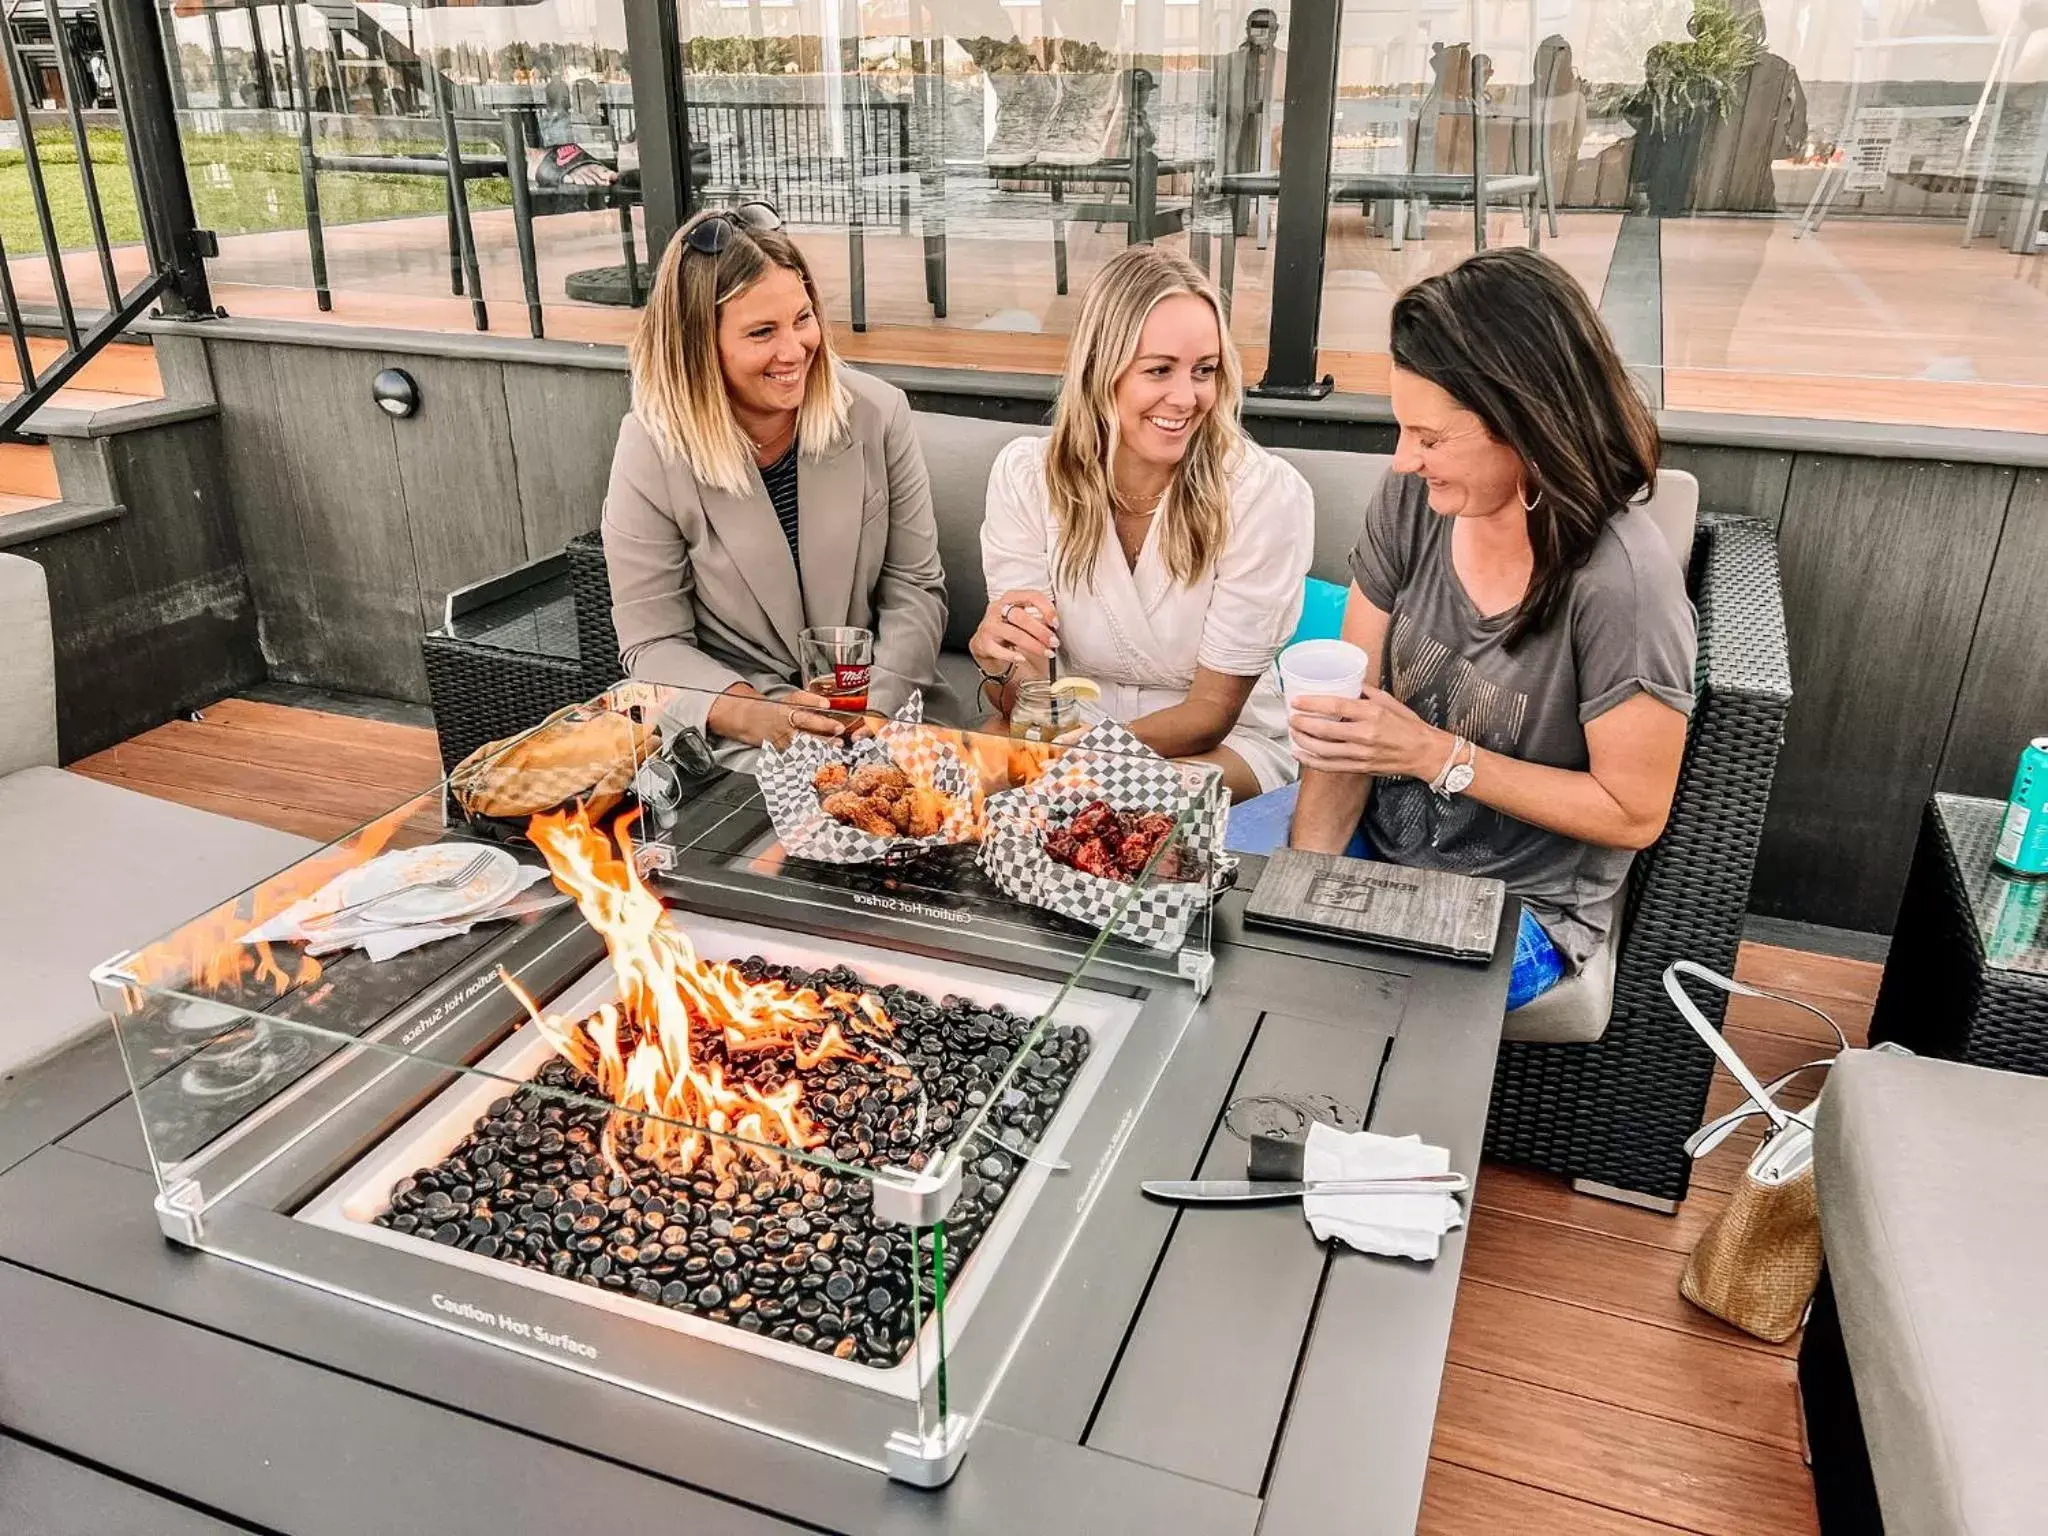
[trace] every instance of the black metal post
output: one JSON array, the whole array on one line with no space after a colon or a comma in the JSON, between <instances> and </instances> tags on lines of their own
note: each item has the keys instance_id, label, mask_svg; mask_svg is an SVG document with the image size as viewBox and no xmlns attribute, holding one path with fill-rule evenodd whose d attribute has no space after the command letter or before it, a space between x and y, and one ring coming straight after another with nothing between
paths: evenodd
<instances>
[{"instance_id":1,"label":"black metal post","mask_svg":"<svg viewBox=\"0 0 2048 1536\"><path fill-rule=\"evenodd\" d=\"M313 138L310 108L296 111L303 208L305 212L310 264L317 307L322 313L331 311L332 303L325 252L323 216L319 198L317 149ZM283 7L288 76L295 99L310 103L304 48L295 6Z\"/></svg>"},{"instance_id":2,"label":"black metal post","mask_svg":"<svg viewBox=\"0 0 2048 1536\"><path fill-rule=\"evenodd\" d=\"M57 0L44 0L45 16L55 43L56 59L66 98L66 113L77 157L82 189L110 311L119 307L121 294L113 262L81 101L79 72L73 60Z\"/></svg>"},{"instance_id":3,"label":"black metal post","mask_svg":"<svg viewBox=\"0 0 2048 1536\"><path fill-rule=\"evenodd\" d=\"M4 308L7 326L15 359L20 393L26 393L35 387L37 371L27 344L25 324L19 306L12 278L11 264L6 250L4 237L0 237L0 308Z\"/></svg>"},{"instance_id":4,"label":"black metal post","mask_svg":"<svg viewBox=\"0 0 2048 1536\"><path fill-rule=\"evenodd\" d=\"M1342 0L1294 0L1289 12L1277 227L1274 238L1267 370L1255 393L1286 398L1319 398L1329 393L1334 381L1317 373L1317 340L1324 270Z\"/></svg>"},{"instance_id":5,"label":"black metal post","mask_svg":"<svg viewBox=\"0 0 2048 1536\"><path fill-rule=\"evenodd\" d=\"M685 78L686 58L674 0L623 0L639 153L646 249L650 266L657 265L670 239L694 209L695 189L692 181Z\"/></svg>"},{"instance_id":6,"label":"black metal post","mask_svg":"<svg viewBox=\"0 0 2048 1536\"><path fill-rule=\"evenodd\" d=\"M544 315L538 277L531 193L527 170L527 111L515 108L500 112L500 127L511 199L515 236L531 336L538 340L544 337Z\"/></svg>"},{"instance_id":7,"label":"black metal post","mask_svg":"<svg viewBox=\"0 0 2048 1536\"><path fill-rule=\"evenodd\" d=\"M156 8L164 45L169 54L168 77L171 83L174 105L177 110L187 109L186 87L175 34L173 10L169 0L158 0ZM110 46L110 68L113 52Z\"/></svg>"},{"instance_id":8,"label":"black metal post","mask_svg":"<svg viewBox=\"0 0 2048 1536\"><path fill-rule=\"evenodd\" d=\"M215 83L216 109L227 109L231 104L228 97L228 78L217 12L209 11L205 13Z\"/></svg>"},{"instance_id":9,"label":"black metal post","mask_svg":"<svg viewBox=\"0 0 2048 1536\"><path fill-rule=\"evenodd\" d=\"M163 295L163 312L175 318L209 318L215 313L202 257L203 237L199 230L179 137L163 39L152 0L102 0L102 19L111 43L119 107L141 201L139 209L152 259L171 279Z\"/></svg>"},{"instance_id":10,"label":"black metal post","mask_svg":"<svg viewBox=\"0 0 2048 1536\"><path fill-rule=\"evenodd\" d=\"M1474 251L1483 250L1487 247L1486 205L1488 158L1488 128L1486 115L1485 84L1491 63L1482 55L1474 52L1470 64L1471 120L1473 128L1473 162Z\"/></svg>"},{"instance_id":11,"label":"black metal post","mask_svg":"<svg viewBox=\"0 0 2048 1536\"><path fill-rule=\"evenodd\" d=\"M431 69L430 83L435 92L443 139L449 201L455 212L461 259L470 301L474 326L477 331L489 330L488 315L467 198L467 176L453 101L453 86L436 62Z\"/></svg>"},{"instance_id":12,"label":"black metal post","mask_svg":"<svg viewBox=\"0 0 2048 1536\"><path fill-rule=\"evenodd\" d=\"M260 12L254 0L244 0L243 8L251 31L254 57L253 68L257 98L256 104L260 109L269 110L275 107L267 49L262 30Z\"/></svg>"},{"instance_id":13,"label":"black metal post","mask_svg":"<svg viewBox=\"0 0 2048 1536\"><path fill-rule=\"evenodd\" d=\"M31 117L31 98L28 72L19 58L10 21L0 16L0 49L14 101L15 115L24 154L25 168L49 269L60 322L72 349L78 346L79 336L61 250L55 228ZM66 46L61 30L54 39L58 51Z\"/></svg>"}]
</instances>

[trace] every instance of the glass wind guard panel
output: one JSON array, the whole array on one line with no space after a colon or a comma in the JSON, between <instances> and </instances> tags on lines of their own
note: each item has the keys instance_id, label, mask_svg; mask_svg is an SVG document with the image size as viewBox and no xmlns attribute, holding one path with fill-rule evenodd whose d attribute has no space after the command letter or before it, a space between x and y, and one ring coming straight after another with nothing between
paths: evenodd
<instances>
[{"instance_id":1,"label":"glass wind guard panel","mask_svg":"<svg viewBox=\"0 0 2048 1536\"><path fill-rule=\"evenodd\" d=\"M1224 804L1216 776L1131 752L1039 753L1042 783L1072 792L1052 810L1020 811L1008 738L937 733L973 778L943 777L959 842L892 852L884 874L787 854L753 771L775 771L687 724L705 702L656 689L629 695L638 724L598 705L575 714L577 748L523 740L180 930L95 972L113 1014L174 1238L916 1481L943 1481L1026 1331L1208 981L1209 902L1167 899L1210 859ZM1097 843L1138 837L1093 922L1043 909L1055 894L980 867L990 828L1038 848L1099 792L1153 796L1123 821L1093 811ZM532 814L572 779L595 798Z\"/></svg>"}]
</instances>

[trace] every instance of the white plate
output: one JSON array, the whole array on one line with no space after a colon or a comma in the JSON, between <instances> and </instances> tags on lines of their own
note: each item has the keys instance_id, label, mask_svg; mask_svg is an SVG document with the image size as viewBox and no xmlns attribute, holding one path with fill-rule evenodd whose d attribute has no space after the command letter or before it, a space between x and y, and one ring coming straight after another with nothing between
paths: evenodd
<instances>
[{"instance_id":1,"label":"white plate","mask_svg":"<svg viewBox=\"0 0 2048 1536\"><path fill-rule=\"evenodd\" d=\"M315 910L305 920L317 922L323 914L380 897L387 897L375 907L341 920L352 924L359 916L379 928L439 922L484 910L503 900L517 883L520 867L516 858L505 850L476 843L444 843L386 853L331 882L315 899ZM460 886L413 889L457 873L481 855L489 861L477 873Z\"/></svg>"}]
</instances>

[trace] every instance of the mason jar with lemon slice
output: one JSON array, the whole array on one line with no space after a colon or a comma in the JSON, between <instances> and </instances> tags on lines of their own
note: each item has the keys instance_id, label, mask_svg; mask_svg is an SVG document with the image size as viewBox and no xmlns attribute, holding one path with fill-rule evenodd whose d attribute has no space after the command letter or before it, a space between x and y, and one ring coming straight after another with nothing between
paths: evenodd
<instances>
[{"instance_id":1,"label":"mason jar with lemon slice","mask_svg":"<svg viewBox=\"0 0 2048 1536\"><path fill-rule=\"evenodd\" d=\"M1053 681L1027 680L1017 684L1009 720L1009 776L1012 784L1021 788L1037 780L1056 754L1058 739L1097 723L1102 715L1094 706L1100 702L1101 690L1095 680L1070 675Z\"/></svg>"}]
</instances>

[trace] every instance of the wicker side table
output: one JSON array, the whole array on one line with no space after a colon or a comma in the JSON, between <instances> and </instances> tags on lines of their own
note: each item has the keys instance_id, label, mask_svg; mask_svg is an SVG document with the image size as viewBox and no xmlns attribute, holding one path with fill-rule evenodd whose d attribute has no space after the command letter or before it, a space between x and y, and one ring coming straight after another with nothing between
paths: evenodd
<instances>
[{"instance_id":1,"label":"wicker side table","mask_svg":"<svg viewBox=\"0 0 2048 1536\"><path fill-rule=\"evenodd\" d=\"M1872 1020L1870 1039L1896 1041L1917 1052L2038 1075L2048 1075L2048 879L2010 876L1993 865L1991 855L2004 809L2000 801L1939 794L1927 806Z\"/></svg>"},{"instance_id":2,"label":"wicker side table","mask_svg":"<svg viewBox=\"0 0 2048 1536\"><path fill-rule=\"evenodd\" d=\"M557 710L591 696L579 647L569 570L562 556L557 555L449 596L447 623L422 638L422 649L444 770L450 771L480 745L528 730Z\"/></svg>"}]
</instances>

